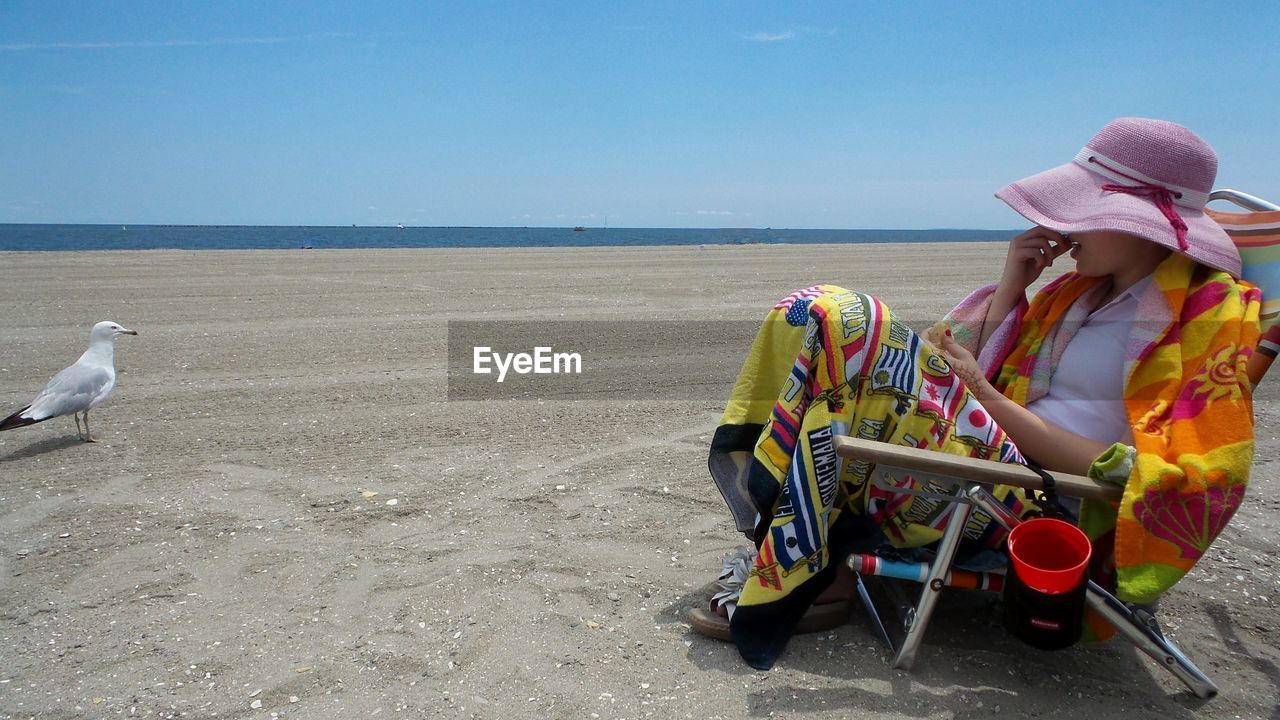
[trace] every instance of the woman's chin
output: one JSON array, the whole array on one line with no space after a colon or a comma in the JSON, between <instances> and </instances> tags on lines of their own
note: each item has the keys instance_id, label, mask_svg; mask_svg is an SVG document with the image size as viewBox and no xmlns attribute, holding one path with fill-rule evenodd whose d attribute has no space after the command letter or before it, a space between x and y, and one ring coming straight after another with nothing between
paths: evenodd
<instances>
[{"instance_id":1,"label":"woman's chin","mask_svg":"<svg viewBox=\"0 0 1280 720\"><path fill-rule=\"evenodd\" d=\"M1087 262L1082 263L1077 260L1075 267L1075 273L1080 276L1096 278L1097 277L1101 277L1110 274L1092 266Z\"/></svg>"}]
</instances>

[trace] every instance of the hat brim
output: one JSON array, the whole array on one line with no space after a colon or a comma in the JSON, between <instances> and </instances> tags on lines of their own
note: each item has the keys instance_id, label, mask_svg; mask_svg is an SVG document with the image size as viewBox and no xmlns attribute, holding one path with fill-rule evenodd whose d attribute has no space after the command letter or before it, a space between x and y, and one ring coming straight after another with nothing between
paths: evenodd
<instances>
[{"instance_id":1,"label":"hat brim","mask_svg":"<svg viewBox=\"0 0 1280 720\"><path fill-rule=\"evenodd\" d=\"M1186 236L1187 250L1180 249L1176 235L1168 220L1150 199L1126 193L1103 191L1102 186L1110 181L1074 163L1068 163L1012 183L997 191L996 196L1033 223L1065 234L1094 231L1117 231L1136 235L1238 278L1241 272L1241 260L1238 250L1224 230L1201 210L1177 206L1177 211L1189 229Z\"/></svg>"}]
</instances>

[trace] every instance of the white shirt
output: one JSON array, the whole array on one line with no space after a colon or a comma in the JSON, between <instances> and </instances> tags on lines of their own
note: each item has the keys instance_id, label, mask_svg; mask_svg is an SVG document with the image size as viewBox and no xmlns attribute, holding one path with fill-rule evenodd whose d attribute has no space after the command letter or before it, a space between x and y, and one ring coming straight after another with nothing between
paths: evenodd
<instances>
[{"instance_id":1,"label":"white shirt","mask_svg":"<svg viewBox=\"0 0 1280 720\"><path fill-rule=\"evenodd\" d=\"M1048 393L1026 406L1039 418L1072 432L1099 442L1133 444L1132 431L1127 420L1123 403L1124 383L1124 351L1139 304L1139 299L1152 278L1148 276L1127 289L1102 307L1091 313L1069 341L1050 380Z\"/></svg>"}]
</instances>

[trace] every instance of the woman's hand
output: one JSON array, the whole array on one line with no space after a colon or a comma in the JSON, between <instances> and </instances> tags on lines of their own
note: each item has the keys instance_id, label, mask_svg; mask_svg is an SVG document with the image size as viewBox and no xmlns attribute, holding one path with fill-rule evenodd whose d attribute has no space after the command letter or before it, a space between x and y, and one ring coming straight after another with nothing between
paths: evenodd
<instances>
[{"instance_id":1,"label":"woman's hand","mask_svg":"<svg viewBox=\"0 0 1280 720\"><path fill-rule=\"evenodd\" d=\"M1029 286L1038 279L1044 270L1051 265L1056 258L1069 251L1071 244L1066 236L1040 226L1037 226L1011 239L1002 276L1000 282L1000 288L1010 294L1021 294Z\"/></svg>"},{"instance_id":2,"label":"woman's hand","mask_svg":"<svg viewBox=\"0 0 1280 720\"><path fill-rule=\"evenodd\" d=\"M982 372L978 362L970 352L956 342L948 328L940 339L939 347L944 357L954 372L977 399L981 402L994 390Z\"/></svg>"},{"instance_id":3,"label":"woman's hand","mask_svg":"<svg viewBox=\"0 0 1280 720\"><path fill-rule=\"evenodd\" d=\"M1008 250L1004 270L998 285L992 296L979 339L979 348L983 347L1005 317L1025 300L1025 289L1040 277L1044 269L1050 266L1056 258L1069 251L1071 243L1066 236L1040 226L1037 226L1011 239Z\"/></svg>"}]
</instances>

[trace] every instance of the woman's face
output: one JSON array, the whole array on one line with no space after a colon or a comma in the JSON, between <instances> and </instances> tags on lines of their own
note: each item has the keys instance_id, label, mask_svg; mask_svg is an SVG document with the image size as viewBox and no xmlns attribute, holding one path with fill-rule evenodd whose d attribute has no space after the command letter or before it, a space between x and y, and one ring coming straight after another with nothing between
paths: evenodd
<instances>
[{"instance_id":1,"label":"woman's face","mask_svg":"<svg viewBox=\"0 0 1280 720\"><path fill-rule=\"evenodd\" d=\"M1124 277L1136 274L1135 280L1147 276L1170 253L1168 249L1135 235L1114 231L1073 232L1068 238L1072 245L1070 256L1076 263L1076 272L1087 277L1117 276Z\"/></svg>"}]
</instances>

